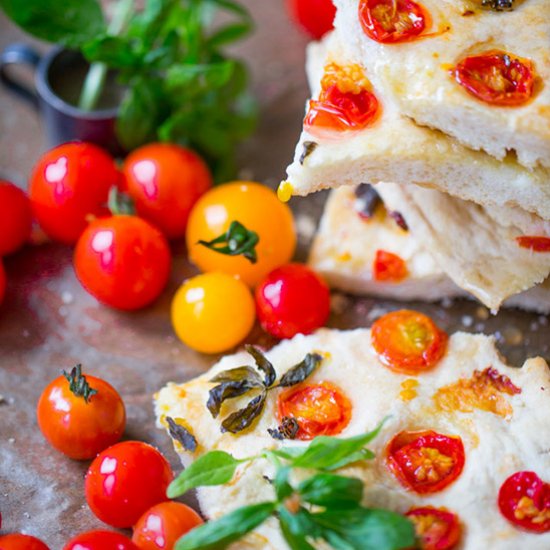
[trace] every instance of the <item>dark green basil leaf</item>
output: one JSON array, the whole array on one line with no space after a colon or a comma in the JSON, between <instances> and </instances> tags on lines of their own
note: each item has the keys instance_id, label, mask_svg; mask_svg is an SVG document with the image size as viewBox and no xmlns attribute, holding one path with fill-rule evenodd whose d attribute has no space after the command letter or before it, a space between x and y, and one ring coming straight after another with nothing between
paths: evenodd
<instances>
[{"instance_id":1,"label":"dark green basil leaf","mask_svg":"<svg viewBox=\"0 0 550 550\"><path fill-rule=\"evenodd\" d=\"M307 447L284 447L280 449L276 449L268 450L264 451L264 456L268 458L272 455L276 457L291 461L295 460L295 459L303 454L307 451Z\"/></svg>"},{"instance_id":2,"label":"dark green basil leaf","mask_svg":"<svg viewBox=\"0 0 550 550\"><path fill-rule=\"evenodd\" d=\"M328 469L327 467L326 470L331 471L337 470L353 463L365 460L370 460L374 459L376 455L370 449L365 448L358 451L347 456L340 461L331 465Z\"/></svg>"},{"instance_id":3,"label":"dark green basil leaf","mask_svg":"<svg viewBox=\"0 0 550 550\"><path fill-rule=\"evenodd\" d=\"M250 401L247 406L231 414L223 420L221 427L223 432L237 433L252 425L254 421L262 412L265 404L266 394L264 390L262 393Z\"/></svg>"},{"instance_id":4,"label":"dark green basil leaf","mask_svg":"<svg viewBox=\"0 0 550 550\"><path fill-rule=\"evenodd\" d=\"M266 387L270 387L274 382L276 378L276 372L272 364L262 352L259 348L249 345L245 346L245 348L248 353L253 357L256 364L259 369L265 374L264 383Z\"/></svg>"},{"instance_id":5,"label":"dark green basil leaf","mask_svg":"<svg viewBox=\"0 0 550 550\"><path fill-rule=\"evenodd\" d=\"M241 39L250 34L253 28L252 24L247 22L248 23L237 23L224 26L218 29L212 34L211 34L207 40L208 47L213 48L218 48L227 44Z\"/></svg>"},{"instance_id":6,"label":"dark green basil leaf","mask_svg":"<svg viewBox=\"0 0 550 550\"><path fill-rule=\"evenodd\" d=\"M376 429L369 433L347 438L341 438L322 436L315 438L310 444L305 452L294 460L293 467L311 468L323 470L332 469L350 456L358 452L378 435L385 421L383 421Z\"/></svg>"},{"instance_id":7,"label":"dark green basil leaf","mask_svg":"<svg viewBox=\"0 0 550 550\"><path fill-rule=\"evenodd\" d=\"M317 532L336 550L400 550L416 547L415 531L412 523L402 515L385 510L358 507L347 509L332 509L310 515L315 524Z\"/></svg>"},{"instance_id":8,"label":"dark green basil leaf","mask_svg":"<svg viewBox=\"0 0 550 550\"><path fill-rule=\"evenodd\" d=\"M238 3L230 0L206 0L209 2L224 10L229 11L241 17L245 21L251 20L248 10Z\"/></svg>"},{"instance_id":9,"label":"dark green basil leaf","mask_svg":"<svg viewBox=\"0 0 550 550\"><path fill-rule=\"evenodd\" d=\"M230 60L226 60L208 64L180 64L169 67L166 74L166 87L169 92L174 93L188 92L188 88L193 88L197 90L220 88L226 84L230 79L234 68L234 62Z\"/></svg>"},{"instance_id":10,"label":"dark green basil leaf","mask_svg":"<svg viewBox=\"0 0 550 550\"><path fill-rule=\"evenodd\" d=\"M11 19L26 32L37 38L50 42L59 43L66 46L78 49L86 42L104 34L107 31L99 0L0 0L0 6Z\"/></svg>"},{"instance_id":11,"label":"dark green basil leaf","mask_svg":"<svg viewBox=\"0 0 550 550\"><path fill-rule=\"evenodd\" d=\"M141 60L140 56L135 53L131 45L126 39L116 36L111 36L107 35L98 37L88 42L83 46L82 51L84 55L89 62L101 62L105 63L111 68L119 69L124 68L135 68L139 67Z\"/></svg>"},{"instance_id":12,"label":"dark green basil leaf","mask_svg":"<svg viewBox=\"0 0 550 550\"><path fill-rule=\"evenodd\" d=\"M210 521L195 528L179 539L175 546L175 550L219 550L238 540L261 524L273 514L276 503L266 502L240 508L218 519Z\"/></svg>"},{"instance_id":13,"label":"dark green basil leaf","mask_svg":"<svg viewBox=\"0 0 550 550\"><path fill-rule=\"evenodd\" d=\"M168 424L170 436L181 444L184 449L193 452L197 449L197 443L196 439L192 433L183 426L175 422L173 418L169 417L165 417Z\"/></svg>"},{"instance_id":14,"label":"dark green basil leaf","mask_svg":"<svg viewBox=\"0 0 550 550\"><path fill-rule=\"evenodd\" d=\"M262 386L263 385L261 377L258 374L256 370L249 366L242 366L222 371L213 377L209 382L217 383L221 383L246 379L258 386Z\"/></svg>"},{"instance_id":15,"label":"dark green basil leaf","mask_svg":"<svg viewBox=\"0 0 550 550\"><path fill-rule=\"evenodd\" d=\"M168 487L167 494L168 498L175 498L182 495L191 489L203 486L208 486L221 485L227 483L232 479L237 467L242 461L236 459L231 455L223 451L212 451L205 454L199 458L184 470Z\"/></svg>"},{"instance_id":16,"label":"dark green basil leaf","mask_svg":"<svg viewBox=\"0 0 550 550\"><path fill-rule=\"evenodd\" d=\"M304 359L304 360L299 363L286 372L281 378L278 385L282 387L289 387L302 382L318 367L322 360L321 356L315 353L311 354L308 353Z\"/></svg>"},{"instance_id":17,"label":"dark green basil leaf","mask_svg":"<svg viewBox=\"0 0 550 550\"><path fill-rule=\"evenodd\" d=\"M248 379L242 379L240 380L236 380L224 382L210 389L208 399L206 405L213 418L216 418L219 414L222 403L226 400L235 398L243 395L258 385Z\"/></svg>"},{"instance_id":18,"label":"dark green basil leaf","mask_svg":"<svg viewBox=\"0 0 550 550\"><path fill-rule=\"evenodd\" d=\"M278 501L282 501L292 495L294 491L292 487L289 482L290 468L288 467L281 467L277 469L276 474L273 480L273 485L275 489Z\"/></svg>"},{"instance_id":19,"label":"dark green basil leaf","mask_svg":"<svg viewBox=\"0 0 550 550\"><path fill-rule=\"evenodd\" d=\"M302 500L311 504L327 507L342 509L356 506L360 504L363 493L363 482L359 479L326 473L321 473L309 477L298 485L297 490Z\"/></svg>"},{"instance_id":20,"label":"dark green basil leaf","mask_svg":"<svg viewBox=\"0 0 550 550\"><path fill-rule=\"evenodd\" d=\"M311 521L309 512L302 508L299 509L297 513L290 513L283 505L278 508L277 513L279 517L280 525L283 535L291 550L314 550L314 548L307 540L308 536L314 538L315 529L316 527L315 523Z\"/></svg>"}]
</instances>

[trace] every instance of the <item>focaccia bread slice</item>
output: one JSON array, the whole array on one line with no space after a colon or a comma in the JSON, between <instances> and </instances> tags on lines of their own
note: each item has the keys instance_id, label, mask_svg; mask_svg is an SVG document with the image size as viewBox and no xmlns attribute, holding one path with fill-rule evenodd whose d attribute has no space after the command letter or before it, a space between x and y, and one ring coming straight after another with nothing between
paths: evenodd
<instances>
[{"instance_id":1,"label":"focaccia bread slice","mask_svg":"<svg viewBox=\"0 0 550 550\"><path fill-rule=\"evenodd\" d=\"M365 220L355 209L359 200L356 196L355 188L347 186L332 191L328 199L310 251L308 262L328 283L331 287L352 294L378 296L406 300L438 301L446 298L471 297L465 290L452 281L445 269L445 262L438 263L432 254L432 241L441 238L445 241L444 253L454 255L454 245L459 244L459 239L449 237L458 228L445 225L439 227L434 238L425 239L416 233L416 226L406 207L401 212L409 230L402 229L389 214L384 205L378 206L373 216ZM508 298L503 305L543 313L550 313L550 279L546 279L543 283ZM375 274L374 264L379 251L396 255L406 264L406 277L397 281L380 280ZM469 260L458 266L458 274L466 279L471 269ZM376 188L382 190L389 184L379 184ZM460 200L448 198L454 204L460 204ZM495 269L486 267L486 273L493 273ZM512 266L506 263L505 268L509 272ZM398 202L390 210L398 210ZM474 270L475 280L480 280ZM427 231L434 230L430 225ZM484 216L484 224L488 223ZM501 260L496 258L500 266Z\"/></svg>"},{"instance_id":2,"label":"focaccia bread slice","mask_svg":"<svg viewBox=\"0 0 550 550\"><path fill-rule=\"evenodd\" d=\"M376 188L388 208L399 211L403 215L413 234L430 252L438 264L457 285L475 296L490 309L497 310L505 299L526 290L543 281L550 273L550 253L533 251L519 246L516 238L526 234L533 235L535 230L530 228L531 216L515 212L509 215L503 210L500 217L489 216L490 208L486 209L472 202L460 200L435 190L412 185L399 185L391 183L380 183ZM543 236L550 237L550 223L541 221L534 227L542 229L546 226L546 231ZM519 227L510 221L511 217L524 227Z\"/></svg>"},{"instance_id":3,"label":"focaccia bread slice","mask_svg":"<svg viewBox=\"0 0 550 550\"><path fill-rule=\"evenodd\" d=\"M351 403L351 419L340 435L346 437L371 431L384 417L390 415L380 434L369 446L377 455L374 460L348 467L340 472L364 480L364 504L405 513L412 506L445 507L459 515L463 528L463 538L457 550L478 550L490 548L501 550L545 550L550 547L550 532L535 534L518 529L501 515L497 505L498 489L510 475L523 470L533 471L543 478L550 476L550 433L546 427L550 410L550 375L547 364L540 358L530 359L519 369L506 366L496 350L493 337L456 333L450 337L445 355L433 369L414 378L392 371L381 363L372 346L370 329L345 331L323 329L310 336L299 336L280 343L265 354L280 376L311 352L320 353L325 359L304 384L314 384L324 381L336 386ZM255 455L263 449L306 444L300 441L277 441L266 430L278 426L277 401L280 390L269 392L265 408L256 425L239 435L220 432L220 419L212 418L205 406L212 383L208 381L220 371L251 363L250 356L242 352L222 359L202 376L183 384L170 383L155 395L155 410L159 427L166 428L166 416L192 430L199 444L195 453L186 452L176 440L174 445L185 466L210 449L224 450L239 458ZM422 496L403 488L389 470L384 460L385 448L394 435L403 430L429 430L460 437L465 451L465 466L459 477L445 490ZM271 499L273 488L265 478L274 474L266 461L241 466L231 483L217 487L205 487L198 490L198 499L203 513L209 518L217 518L238 507ZM287 550L276 520L270 519L244 540L234 544L231 550L252 549ZM473 387L483 389L481 402ZM243 404L239 402L229 405L227 412ZM481 385L470 385L477 378Z\"/></svg>"},{"instance_id":4,"label":"focaccia bread slice","mask_svg":"<svg viewBox=\"0 0 550 550\"><path fill-rule=\"evenodd\" d=\"M335 0L338 10L335 22L336 28L348 42L361 50L363 62L369 73L375 72L380 78L384 95L388 94L398 103L400 111L420 124L435 128L454 137L470 148L483 150L501 160L510 151L515 151L519 162L528 167L539 165L550 167L550 2L546 0L515 0L511 11L498 11L482 8L480 0L421 0L417 3L428 12L431 22L416 39L397 43L382 43L373 39L364 29L361 20L368 21L365 4L384 4L384 1L346 0ZM498 50L508 54L512 60L519 58L526 67L531 63L534 82L532 98L516 106L501 106L479 99L459 84L452 71L464 58ZM494 72L492 83L500 87L505 86L503 77ZM405 2L398 0L395 5L401 10ZM408 19L406 8L402 13Z\"/></svg>"},{"instance_id":5,"label":"focaccia bread slice","mask_svg":"<svg viewBox=\"0 0 550 550\"><path fill-rule=\"evenodd\" d=\"M366 72L381 106L381 112L376 122L363 130L344 132L332 138L320 139L303 130L300 137L293 162L287 169L287 181L281 184L280 194L283 199L291 195L306 195L317 190L367 182L374 183L389 181L401 184L416 184L437 189L463 199L485 205L518 206L545 219L550 219L550 170L542 168L526 169L510 157L500 161L483 152L473 150L440 132L419 126L401 114L390 98L382 94L376 75ZM313 43L308 47L307 70L313 97L318 96L324 66L330 61L342 66L359 63L334 33L320 43Z\"/></svg>"}]
</instances>

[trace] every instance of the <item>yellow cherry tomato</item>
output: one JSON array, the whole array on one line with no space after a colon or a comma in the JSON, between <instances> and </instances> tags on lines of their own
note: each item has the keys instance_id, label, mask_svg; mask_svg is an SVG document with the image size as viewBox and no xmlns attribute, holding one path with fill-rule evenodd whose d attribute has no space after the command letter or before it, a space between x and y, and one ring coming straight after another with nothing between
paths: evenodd
<instances>
[{"instance_id":1,"label":"yellow cherry tomato","mask_svg":"<svg viewBox=\"0 0 550 550\"><path fill-rule=\"evenodd\" d=\"M235 275L251 287L255 286L273 269L289 262L293 255L296 245L296 236L291 209L279 201L275 192L259 183L238 181L218 186L204 194L195 205L190 215L186 237L190 259L204 272L219 271ZM242 255L230 256L210 249L198 243L200 240L209 242L227 232L232 221L239 221L247 230L256 232L260 239L255 248L258 262L252 263Z\"/></svg>"},{"instance_id":2,"label":"yellow cherry tomato","mask_svg":"<svg viewBox=\"0 0 550 550\"><path fill-rule=\"evenodd\" d=\"M204 353L217 353L229 350L242 341L252 329L255 319L255 307L253 298L249 289L244 283L233 276L225 273L211 272L194 277L186 281L177 291L172 302L171 313L173 327L178 337L189 347Z\"/></svg>"}]
</instances>

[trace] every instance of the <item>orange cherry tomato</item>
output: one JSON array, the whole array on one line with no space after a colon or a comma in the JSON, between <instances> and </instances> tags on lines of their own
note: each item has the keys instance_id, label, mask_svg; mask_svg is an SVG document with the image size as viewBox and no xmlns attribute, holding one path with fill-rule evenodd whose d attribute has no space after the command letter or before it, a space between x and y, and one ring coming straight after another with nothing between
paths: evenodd
<instances>
[{"instance_id":1,"label":"orange cherry tomato","mask_svg":"<svg viewBox=\"0 0 550 550\"><path fill-rule=\"evenodd\" d=\"M457 436L448 436L430 430L413 432L407 431L400 432L389 443L386 450L386 462L388 467L402 485L406 488L422 495L438 492L444 489L457 479L463 469L465 461L465 453L461 438Z\"/></svg>"},{"instance_id":2,"label":"orange cherry tomato","mask_svg":"<svg viewBox=\"0 0 550 550\"><path fill-rule=\"evenodd\" d=\"M550 531L550 484L543 481L535 472L521 471L515 473L505 480L499 491L498 500L499 509L505 518L517 527L535 533L542 533Z\"/></svg>"},{"instance_id":3,"label":"orange cherry tomato","mask_svg":"<svg viewBox=\"0 0 550 550\"><path fill-rule=\"evenodd\" d=\"M416 375L428 370L435 366L445 354L448 338L447 334L439 329L429 317L419 312L408 310L400 310L386 314L373 323L371 330L371 338L373 347L382 362L392 370L405 374Z\"/></svg>"},{"instance_id":4,"label":"orange cherry tomato","mask_svg":"<svg viewBox=\"0 0 550 550\"><path fill-rule=\"evenodd\" d=\"M535 252L550 252L550 238L542 236L520 236L515 239L521 248L526 248Z\"/></svg>"},{"instance_id":5,"label":"orange cherry tomato","mask_svg":"<svg viewBox=\"0 0 550 550\"><path fill-rule=\"evenodd\" d=\"M12 253L21 248L30 236L32 225L32 214L30 201L24 192L13 184L6 181L0 180L0 256L4 256Z\"/></svg>"},{"instance_id":6,"label":"orange cherry tomato","mask_svg":"<svg viewBox=\"0 0 550 550\"><path fill-rule=\"evenodd\" d=\"M295 438L302 440L310 440L320 435L334 436L340 433L348 424L351 418L352 404L339 387L325 381L315 384L304 383L282 392L278 398L278 413L280 422L286 417L293 418L298 422L299 428Z\"/></svg>"},{"instance_id":7,"label":"orange cherry tomato","mask_svg":"<svg viewBox=\"0 0 550 550\"><path fill-rule=\"evenodd\" d=\"M406 515L414 524L416 533L421 542L421 546L422 550L451 550L456 547L461 538L461 526L457 515L443 508L428 507L416 507L408 511Z\"/></svg>"},{"instance_id":8,"label":"orange cherry tomato","mask_svg":"<svg viewBox=\"0 0 550 550\"><path fill-rule=\"evenodd\" d=\"M524 105L533 95L535 75L533 64L527 60L520 59L502 51L493 50L482 54L467 57L459 62L451 72L458 83L472 96L491 105L512 107Z\"/></svg>"},{"instance_id":9,"label":"orange cherry tomato","mask_svg":"<svg viewBox=\"0 0 550 550\"><path fill-rule=\"evenodd\" d=\"M135 150L125 159L123 171L125 178L125 191L134 199L137 213L140 217L144 218L160 229L168 239L184 238L189 214L194 204L212 185L212 177L206 163L195 153L189 149L174 144L160 143L151 143Z\"/></svg>"},{"instance_id":10,"label":"orange cherry tomato","mask_svg":"<svg viewBox=\"0 0 550 550\"><path fill-rule=\"evenodd\" d=\"M0 550L49 550L48 546L35 537L29 535L19 534L9 534L5 535L0 535Z\"/></svg>"},{"instance_id":11,"label":"orange cherry tomato","mask_svg":"<svg viewBox=\"0 0 550 550\"><path fill-rule=\"evenodd\" d=\"M61 376L52 381L43 391L37 405L37 417L39 426L44 436L53 447L73 459L81 460L94 458L101 451L119 441L124 431L126 421L125 406L119 394L110 384L99 378L82 374L78 365L66 376Z\"/></svg>"},{"instance_id":12,"label":"orange cherry tomato","mask_svg":"<svg viewBox=\"0 0 550 550\"><path fill-rule=\"evenodd\" d=\"M154 506L144 513L134 526L132 541L138 546L140 550L173 550L178 539L195 527L203 523L202 518L190 507L182 503L170 501L158 504Z\"/></svg>"},{"instance_id":13,"label":"orange cherry tomato","mask_svg":"<svg viewBox=\"0 0 550 550\"><path fill-rule=\"evenodd\" d=\"M272 270L288 262L294 254L296 238L292 214L288 206L279 201L274 191L258 183L241 181L237 181L218 186L204 194L195 205L190 215L186 238L190 259L203 271L218 271L237 276L249 286L255 286ZM257 233L259 241L255 248L257 260L254 264L242 255L231 256L209 249L198 241L211 241L226 233L234 220L240 222L247 230Z\"/></svg>"},{"instance_id":14,"label":"orange cherry tomato","mask_svg":"<svg viewBox=\"0 0 550 550\"><path fill-rule=\"evenodd\" d=\"M373 264L373 274L374 280L382 282L392 282L396 283L401 281L408 276L408 271L406 262L400 256L384 250L377 250Z\"/></svg>"},{"instance_id":15,"label":"orange cherry tomato","mask_svg":"<svg viewBox=\"0 0 550 550\"><path fill-rule=\"evenodd\" d=\"M411 0L361 0L359 7L359 20L366 35L373 40L380 43L398 43L413 40L423 33L430 25L429 13L418 3Z\"/></svg>"}]
</instances>

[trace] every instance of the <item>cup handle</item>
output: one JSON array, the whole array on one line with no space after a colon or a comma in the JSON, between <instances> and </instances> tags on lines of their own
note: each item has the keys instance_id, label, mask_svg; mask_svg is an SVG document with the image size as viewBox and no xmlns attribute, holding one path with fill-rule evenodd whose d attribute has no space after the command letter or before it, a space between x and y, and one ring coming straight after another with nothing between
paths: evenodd
<instances>
[{"instance_id":1,"label":"cup handle","mask_svg":"<svg viewBox=\"0 0 550 550\"><path fill-rule=\"evenodd\" d=\"M25 44L19 43L8 44L0 55L0 83L17 96L31 104L33 107L38 108L38 97L35 91L11 76L8 68L12 65L25 65L30 67L35 70L42 56L33 48Z\"/></svg>"}]
</instances>

